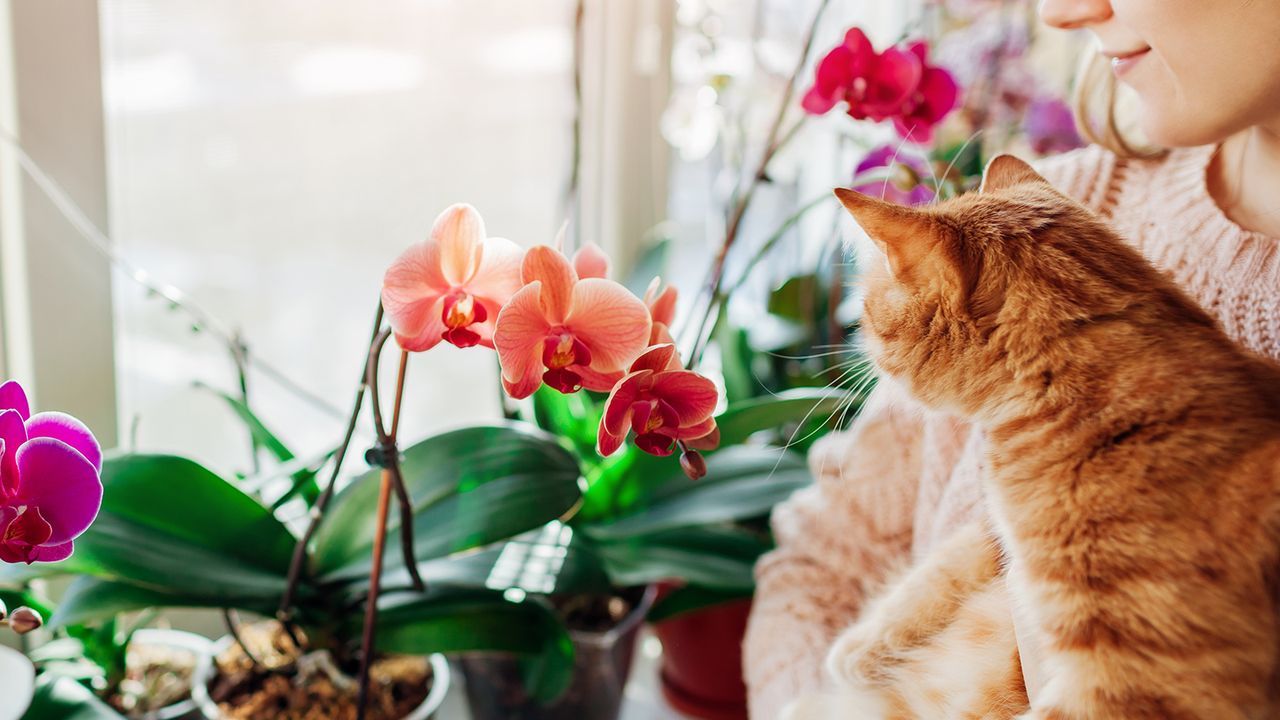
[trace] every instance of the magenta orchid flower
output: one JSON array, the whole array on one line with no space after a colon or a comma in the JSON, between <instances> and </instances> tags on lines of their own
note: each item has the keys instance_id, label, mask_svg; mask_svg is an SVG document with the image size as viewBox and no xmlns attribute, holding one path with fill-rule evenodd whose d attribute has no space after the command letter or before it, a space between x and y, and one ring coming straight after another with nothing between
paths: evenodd
<instances>
[{"instance_id":1,"label":"magenta orchid flower","mask_svg":"<svg viewBox=\"0 0 1280 720\"><path fill-rule=\"evenodd\" d=\"M544 382L564 394L583 389L606 392L611 389L629 363L645 349L652 325L646 305L622 286L597 274L607 272L607 262L600 262L603 252L580 250L573 264L560 252L546 245L530 248L523 261L521 275L525 284L500 312L493 338L500 362L504 387L513 399L528 397Z\"/></svg>"},{"instance_id":2,"label":"magenta orchid flower","mask_svg":"<svg viewBox=\"0 0 1280 720\"><path fill-rule=\"evenodd\" d=\"M636 446L644 452L658 456L671 455L678 440L695 449L712 449L718 442L718 432L713 415L719 393L713 382L699 374L682 368L674 346L666 344L651 347L632 364L627 375L620 380L610 393L598 431L597 445L600 455L609 456L621 446L629 433L634 432Z\"/></svg>"},{"instance_id":3,"label":"magenta orchid flower","mask_svg":"<svg viewBox=\"0 0 1280 720\"><path fill-rule=\"evenodd\" d=\"M0 384L0 560L11 563L54 562L69 557L73 549L73 541L92 524L100 508L103 490L100 478L102 455L100 446L90 430L79 420L63 413L47 412L31 415L26 393L16 381Z\"/></svg>"},{"instance_id":4,"label":"magenta orchid flower","mask_svg":"<svg viewBox=\"0 0 1280 720\"><path fill-rule=\"evenodd\" d=\"M916 41L908 47L909 52L918 59L922 70L917 87L908 96L901 111L893 116L895 128L900 136L920 144L926 144L932 141L934 129L959 103L959 87L951 74L944 69L928 65L927 60L928 45L923 41Z\"/></svg>"},{"instance_id":5,"label":"magenta orchid flower","mask_svg":"<svg viewBox=\"0 0 1280 720\"><path fill-rule=\"evenodd\" d=\"M899 112L903 104L921 82L922 63L915 54L894 46L879 54L861 29L855 27L848 31L842 44L831 50L818 64L814 85L802 99L803 108L811 114L825 114L842 101L847 103L847 113L855 119L885 120Z\"/></svg>"},{"instance_id":6,"label":"magenta orchid flower","mask_svg":"<svg viewBox=\"0 0 1280 720\"><path fill-rule=\"evenodd\" d=\"M408 351L426 351L445 341L462 348L480 345L493 348L493 335L498 313L521 286L520 270L523 250L507 239L487 237L482 217L471 205L457 204L445 210L436 220L429 238L408 248L385 273L382 294L383 305L399 345Z\"/></svg>"}]
</instances>

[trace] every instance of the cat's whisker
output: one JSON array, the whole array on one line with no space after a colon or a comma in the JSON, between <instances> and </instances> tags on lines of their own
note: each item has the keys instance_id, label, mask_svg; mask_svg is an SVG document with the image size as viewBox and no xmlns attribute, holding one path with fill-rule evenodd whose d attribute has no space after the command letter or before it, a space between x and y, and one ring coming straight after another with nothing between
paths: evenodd
<instances>
[{"instance_id":1,"label":"cat's whisker","mask_svg":"<svg viewBox=\"0 0 1280 720\"><path fill-rule=\"evenodd\" d=\"M948 164L942 176L944 178L949 177L951 172L954 168L956 163L963 154L969 145L982 134L983 129L979 128L972 133L961 146L959 150ZM934 198L932 204L937 204L939 201L940 193L935 190Z\"/></svg>"}]
</instances>

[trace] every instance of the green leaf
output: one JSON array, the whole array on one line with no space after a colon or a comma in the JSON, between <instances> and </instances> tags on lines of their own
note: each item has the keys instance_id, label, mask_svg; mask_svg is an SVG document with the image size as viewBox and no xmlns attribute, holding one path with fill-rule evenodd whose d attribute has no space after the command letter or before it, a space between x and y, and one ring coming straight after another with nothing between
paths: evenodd
<instances>
[{"instance_id":1,"label":"green leaf","mask_svg":"<svg viewBox=\"0 0 1280 720\"><path fill-rule=\"evenodd\" d=\"M256 446L265 447L281 464L295 460L296 456L256 415L242 400L222 391L206 386L202 386L222 398L245 425L252 437ZM298 492L301 492L308 505L314 502L321 492L315 480L318 468L305 468L293 474L294 483L288 492L276 501L275 508Z\"/></svg>"},{"instance_id":2,"label":"green leaf","mask_svg":"<svg viewBox=\"0 0 1280 720\"><path fill-rule=\"evenodd\" d=\"M686 614L731 602L752 598L753 592L742 588L724 589L716 589L690 585L686 585L673 590L654 605L646 617L647 622L656 623Z\"/></svg>"},{"instance_id":3,"label":"green leaf","mask_svg":"<svg viewBox=\"0 0 1280 720\"><path fill-rule=\"evenodd\" d=\"M837 388L800 388L781 392L776 395L747 400L733 404L716 419L720 430L722 447L740 444L753 434L762 430L777 429L789 424L824 420L836 411L842 401L848 398L848 392Z\"/></svg>"},{"instance_id":4,"label":"green leaf","mask_svg":"<svg viewBox=\"0 0 1280 720\"><path fill-rule=\"evenodd\" d=\"M89 577L81 577L72 582L52 616L50 626L57 627L95 622L113 617L121 613L164 607L219 607L226 605L267 615L275 610L278 595L264 594L237 598L231 597L223 598L188 592L167 593L124 582L118 582Z\"/></svg>"},{"instance_id":5,"label":"green leaf","mask_svg":"<svg viewBox=\"0 0 1280 720\"><path fill-rule=\"evenodd\" d=\"M767 514L775 504L787 498L796 490L809 484L811 477L802 456L776 448L739 446L726 449L707 458L708 475L701 480L691 481L679 472L645 486L632 504L635 509L606 522L583 524L582 529L594 538L621 538L652 533L675 528L733 522Z\"/></svg>"},{"instance_id":6,"label":"green leaf","mask_svg":"<svg viewBox=\"0 0 1280 720\"><path fill-rule=\"evenodd\" d=\"M794 322L804 325L813 324L815 317L821 317L821 307L825 302L824 292L816 274L811 274L792 276L769 295L767 306L768 312Z\"/></svg>"},{"instance_id":7,"label":"green leaf","mask_svg":"<svg viewBox=\"0 0 1280 720\"><path fill-rule=\"evenodd\" d=\"M419 563L417 567L428 587L443 585L477 588L504 589L517 588L530 593L545 594L580 593L607 593L611 587L602 559L589 543L583 542L582 535L557 522L523 534L511 540L479 550ZM402 566L384 574L384 586L389 587L408 587L409 575ZM368 583L360 577L346 585L347 596L353 599L362 595Z\"/></svg>"},{"instance_id":8,"label":"green leaf","mask_svg":"<svg viewBox=\"0 0 1280 720\"><path fill-rule=\"evenodd\" d=\"M477 590L435 589L426 596L388 606L380 610L377 631L377 645L382 651L419 654L476 652L481 651L510 653L526 657L531 673L526 678L531 695L543 702L552 701L568 687L573 675L574 649L567 631L554 613L540 602L529 600L517 602L506 599L499 593ZM352 625L351 632L355 632L359 625Z\"/></svg>"},{"instance_id":9,"label":"green leaf","mask_svg":"<svg viewBox=\"0 0 1280 720\"><path fill-rule=\"evenodd\" d=\"M19 607L26 606L38 612L44 620L48 620L53 611L49 604L29 590L0 588L0 601L9 613Z\"/></svg>"},{"instance_id":10,"label":"green leaf","mask_svg":"<svg viewBox=\"0 0 1280 720\"><path fill-rule=\"evenodd\" d=\"M123 716L117 713L86 688L70 678L51 674L44 674L38 677L33 701L22 720L124 720Z\"/></svg>"},{"instance_id":11,"label":"green leaf","mask_svg":"<svg viewBox=\"0 0 1280 720\"><path fill-rule=\"evenodd\" d=\"M723 590L735 589L744 591L754 588L753 569L756 560L772 546L765 540L740 530L714 527L696 527L671 530L648 535L595 542L594 547L602 558L614 584L620 586L643 585L663 580L677 580Z\"/></svg>"},{"instance_id":12,"label":"green leaf","mask_svg":"<svg viewBox=\"0 0 1280 720\"><path fill-rule=\"evenodd\" d=\"M567 394L561 393L544 384L532 396L533 417L537 426L556 436L568 440L571 449L584 457L595 458L597 431L602 410L588 392L583 391Z\"/></svg>"},{"instance_id":13,"label":"green leaf","mask_svg":"<svg viewBox=\"0 0 1280 720\"><path fill-rule=\"evenodd\" d=\"M552 437L526 424L514 423L500 426L471 427L431 437L404 451L401 467L414 510L414 556L420 562L494 543L543 525L568 513L581 498L579 466L577 460ZM375 469L358 478L335 497L327 516L316 535L313 557L315 573L327 581L359 577L368 573L375 526L380 471ZM388 525L387 560L390 570L403 563L399 549L399 515L392 511Z\"/></svg>"},{"instance_id":14,"label":"green leaf","mask_svg":"<svg viewBox=\"0 0 1280 720\"><path fill-rule=\"evenodd\" d=\"M56 566L65 571L113 579L183 598L189 603L213 606L260 607L263 599L280 597L295 540L271 513L236 487L190 460L172 456L124 455L107 459L103 468L104 498L99 516L89 530L77 539L72 558Z\"/></svg>"}]
</instances>

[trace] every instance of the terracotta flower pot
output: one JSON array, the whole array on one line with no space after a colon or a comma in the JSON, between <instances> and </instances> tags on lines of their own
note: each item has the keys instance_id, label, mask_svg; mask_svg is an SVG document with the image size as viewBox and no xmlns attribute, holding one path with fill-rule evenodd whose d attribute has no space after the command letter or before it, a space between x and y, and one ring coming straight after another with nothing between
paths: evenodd
<instances>
[{"instance_id":1,"label":"terracotta flower pot","mask_svg":"<svg viewBox=\"0 0 1280 720\"><path fill-rule=\"evenodd\" d=\"M209 694L209 685L215 678L218 671L215 659L235 641L229 636L221 639L213 644L209 652L200 657L193 679L193 698L197 706L207 720L229 720ZM432 673L432 686L427 696L419 706L400 720L431 720L444 702L450 683L450 673L448 663L444 656L436 654L428 657Z\"/></svg>"},{"instance_id":2,"label":"terracotta flower pot","mask_svg":"<svg viewBox=\"0 0 1280 720\"><path fill-rule=\"evenodd\" d=\"M751 606L751 599L743 599L688 613L654 624L653 629L664 647L660 675L664 696L671 705L686 715L705 720L747 720L747 695L742 673L742 643Z\"/></svg>"}]
</instances>

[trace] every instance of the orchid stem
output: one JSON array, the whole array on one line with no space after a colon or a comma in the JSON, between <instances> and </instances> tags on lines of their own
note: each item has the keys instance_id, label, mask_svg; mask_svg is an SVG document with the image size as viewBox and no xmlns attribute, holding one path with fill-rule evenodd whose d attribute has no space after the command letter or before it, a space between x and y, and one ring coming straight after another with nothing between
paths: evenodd
<instances>
[{"instance_id":1,"label":"orchid stem","mask_svg":"<svg viewBox=\"0 0 1280 720\"><path fill-rule=\"evenodd\" d=\"M277 612L277 617L286 627L292 640L297 644L297 638L290 627L291 607L306 559L307 547L319 527L328 504L334 492L337 479L354 433L366 391L368 374L368 354L362 369L355 399L343 439L334 456L332 470L327 484L310 511L310 522L306 530L295 546L287 578L286 588ZM383 316L383 308L380 302L376 312L370 347L375 342L381 331Z\"/></svg>"},{"instance_id":2,"label":"orchid stem","mask_svg":"<svg viewBox=\"0 0 1280 720\"><path fill-rule=\"evenodd\" d=\"M265 669L266 667L255 655L244 641L239 631L239 626L238 617L232 609L228 608L223 608L223 618L228 631L239 647L255 668L261 668Z\"/></svg>"},{"instance_id":3,"label":"orchid stem","mask_svg":"<svg viewBox=\"0 0 1280 720\"><path fill-rule=\"evenodd\" d=\"M708 325L723 303L724 268L728 253L738 237L743 220L759 186L767 179L768 165L774 157L798 132L806 118L801 118L783 135L782 128L793 99L799 78L807 64L820 22L830 0L821 0L810 24L804 44L795 68L789 77L772 124L768 133L764 151L755 170L747 180L747 187L737 198L727 224L724 239L715 257L708 277L706 310L697 325L686 367L693 368L699 361L709 338Z\"/></svg>"},{"instance_id":4,"label":"orchid stem","mask_svg":"<svg viewBox=\"0 0 1280 720\"><path fill-rule=\"evenodd\" d=\"M366 603L361 653L357 705L357 720L364 720L368 699L370 671L375 650L375 636L377 616L377 603L387 528L387 522L392 482L392 472L385 467L382 472L378 505L377 526L374 539L373 560L369 583L369 596Z\"/></svg>"},{"instance_id":5,"label":"orchid stem","mask_svg":"<svg viewBox=\"0 0 1280 720\"><path fill-rule=\"evenodd\" d=\"M378 441L379 459L383 467L367 600L360 663L359 688L357 706L357 720L363 720L368 702L369 674L376 653L375 640L379 591L388 528L387 521L392 489L396 492L400 515L400 537L404 563L416 590L423 591L425 586L418 572L413 551L413 507L400 472L397 439L407 367L408 352L401 352L389 431L382 416L378 379L381 351L392 332L388 329L379 331L371 344L366 371L366 384L369 390L374 426Z\"/></svg>"}]
</instances>

